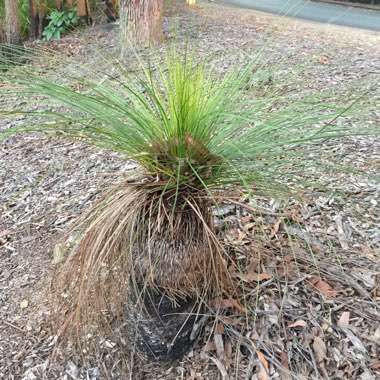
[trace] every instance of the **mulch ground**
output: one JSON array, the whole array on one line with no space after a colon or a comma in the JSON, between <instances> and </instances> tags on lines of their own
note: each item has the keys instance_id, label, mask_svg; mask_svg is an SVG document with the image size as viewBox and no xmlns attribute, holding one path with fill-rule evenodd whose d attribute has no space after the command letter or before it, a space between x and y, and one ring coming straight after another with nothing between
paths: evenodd
<instances>
[{"instance_id":1,"label":"mulch ground","mask_svg":"<svg viewBox=\"0 0 380 380\"><path fill-rule=\"evenodd\" d=\"M213 317L209 319L196 346L181 362L163 367L124 357L120 347L104 339L98 342L97 355L78 351L70 340L59 340L51 325L51 292L55 272L60 266L53 261L55 247L72 223L102 194L103 190L131 173L136 164L123 161L120 156L77 142L43 136L24 136L12 137L1 144L0 159L0 333L0 379L255 379L351 379L370 380L380 378L380 289L380 220L378 175L380 138L352 138L321 143L322 159L328 161L334 156L372 176L335 172L333 177L323 177L323 172L314 174L322 184L327 184L340 191L339 195L322 190L310 192L303 201L258 198L253 202L239 194L229 194L214 211L221 241L230 255L229 270L237 285L233 297L211 302ZM362 84L373 83L380 78L380 34L347 28L284 19L247 10L232 9L202 2L200 7L190 10L178 4L167 11L166 25L178 23L181 31L198 41L200 53L218 56L221 69L227 68L241 52L255 50L274 37L266 51L273 62L293 48L295 52L287 62L289 70L302 59L307 59L310 64L301 81L310 88L317 89L359 78ZM89 45L96 44L111 50L117 50L117 28L98 26L50 43L50 47L69 57L89 61L96 58ZM2 118L0 127L8 128L21 122L22 118ZM379 124L380 113L373 112L360 122ZM56 66L50 69L61 73L69 69Z\"/></svg>"}]
</instances>

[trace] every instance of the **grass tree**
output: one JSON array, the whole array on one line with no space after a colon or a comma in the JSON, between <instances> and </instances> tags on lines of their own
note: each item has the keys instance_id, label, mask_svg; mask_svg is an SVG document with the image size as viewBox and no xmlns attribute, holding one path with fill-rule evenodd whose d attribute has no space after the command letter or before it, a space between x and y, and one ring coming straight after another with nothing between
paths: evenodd
<instances>
[{"instance_id":1,"label":"grass tree","mask_svg":"<svg viewBox=\"0 0 380 380\"><path fill-rule=\"evenodd\" d=\"M72 317L82 326L90 326L95 314L101 326L110 325L110 314L120 322L114 330L120 335L127 334L145 356L158 361L170 361L182 356L194 341L197 316L204 312L209 299L229 292L231 283L227 272L228 256L217 239L211 210L218 196L228 190L243 191L251 196L258 194L290 194L300 188L301 173L306 161L308 168L320 166L316 141L347 136L377 134L375 129L334 123L337 118L357 111L364 102L358 93L342 105L332 91L313 93L300 97L298 91L290 92L288 85L291 78L278 79L279 86L263 80L263 70L256 70L257 62L253 58L224 72L179 45L167 47L164 53L151 53L146 60L137 56L138 69L130 70L116 61L107 74L86 68L80 76L68 78L62 84L25 68L1 74L1 81L7 83L0 91L10 99L16 95L30 100L26 104L38 104L38 111L7 109L7 101L3 107L2 115L26 115L25 124L2 131L3 138L19 133L60 130L60 137L85 140L99 147L120 153L127 160L139 162L141 172L132 179L121 179L119 184L108 191L77 225L78 235L69 258L59 277L59 291L72 295L68 298L73 308ZM272 77L279 66L265 67L264 77ZM307 148L307 155L303 156L303 146Z\"/></svg>"}]
</instances>

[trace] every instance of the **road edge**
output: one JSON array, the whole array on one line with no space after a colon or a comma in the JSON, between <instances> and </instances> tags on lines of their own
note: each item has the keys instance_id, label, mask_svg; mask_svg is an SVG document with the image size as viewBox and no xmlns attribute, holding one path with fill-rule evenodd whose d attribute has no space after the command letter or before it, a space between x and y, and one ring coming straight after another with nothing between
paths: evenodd
<instances>
[{"instance_id":1,"label":"road edge","mask_svg":"<svg viewBox=\"0 0 380 380\"><path fill-rule=\"evenodd\" d=\"M313 2L326 3L330 4L339 5L347 7L359 8L368 10L372 10L380 12L380 6L372 5L368 4L354 3L349 3L344 1L334 0L310 0Z\"/></svg>"}]
</instances>

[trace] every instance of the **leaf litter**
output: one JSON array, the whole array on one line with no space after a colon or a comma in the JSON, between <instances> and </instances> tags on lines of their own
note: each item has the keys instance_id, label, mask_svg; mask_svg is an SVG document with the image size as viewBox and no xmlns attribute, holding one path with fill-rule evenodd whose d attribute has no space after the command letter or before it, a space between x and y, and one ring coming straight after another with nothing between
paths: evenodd
<instances>
[{"instance_id":1,"label":"leaf litter","mask_svg":"<svg viewBox=\"0 0 380 380\"><path fill-rule=\"evenodd\" d=\"M234 296L209 303L217 318L206 318L203 334L197 345L182 361L171 366L159 367L135 359L133 378L178 379L317 379L332 378L368 380L380 376L379 255L380 242L378 197L380 190L378 183L351 174L335 172L333 178L321 178L322 183L335 185L344 191L345 200L322 191L310 194L306 203L291 201L284 204L277 200L260 198L253 202L242 196L223 199L213 213L221 241L231 254L229 269L237 287ZM0 225L0 379L97 379L108 378L127 379L127 367L123 373L118 364L123 361L122 349L106 339L99 341L104 349L101 357L94 357L86 347L81 353L69 339L60 341L50 325L50 292L54 272L69 248L59 240L77 217L99 197L103 189L130 175L135 165L121 160L118 155L97 150L81 143L34 136L19 136L8 140L1 146L0 161L1 174L0 199L2 206ZM359 76L366 80L366 75L379 69L378 34L330 26L322 35L318 26L304 22L285 24L282 19L249 11L219 7L209 4L193 10L176 9L168 14L168 19L175 17L198 33L201 51L227 51L232 48L261 42L277 29L281 30L270 49L282 49L286 46L301 46L300 55L309 50L314 52L315 62L308 74L310 85L316 87ZM321 142L326 162L333 150L341 155L342 162L376 175L374 163L379 162L380 141L373 138L352 138L345 141ZM86 46L89 38L115 49L117 45L117 30L97 27L87 37L73 35L51 43L51 47L69 56L92 58ZM0 126L7 128L18 123L19 119L3 119ZM380 119L378 114L373 116L374 123ZM221 66L228 67L227 57Z\"/></svg>"}]
</instances>

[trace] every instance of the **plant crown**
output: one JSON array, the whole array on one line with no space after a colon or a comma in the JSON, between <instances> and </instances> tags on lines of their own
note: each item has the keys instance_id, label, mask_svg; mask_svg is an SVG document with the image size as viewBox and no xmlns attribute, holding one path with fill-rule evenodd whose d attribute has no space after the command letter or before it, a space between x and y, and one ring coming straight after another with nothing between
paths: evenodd
<instances>
[{"instance_id":1,"label":"plant crown","mask_svg":"<svg viewBox=\"0 0 380 380\"><path fill-rule=\"evenodd\" d=\"M309 91L301 96L297 87L292 88L292 77L282 77L277 74L286 60L271 66L258 64L261 53L223 72L191 52L189 46L181 47L177 42L159 52L150 52L146 60L136 53L137 68L129 68L119 59L108 65L106 71L80 66L80 75L68 77L63 81L49 79L26 68L2 75L1 80L10 84L1 91L11 96L29 97L31 103L38 103L38 111L16 110L5 110L1 113L6 116L18 114L27 115L26 122L20 126L8 129L2 133L4 138L19 132L61 130L67 138L83 139L98 146L121 153L125 158L137 161L155 180L157 186L176 188L184 186L209 189L240 185L252 187L259 193L274 193L281 194L303 177L301 173L303 167L321 167L321 163L315 154L320 148L317 141L354 135L378 134L377 128L334 122L339 117L345 115L357 116L365 103L366 89L359 93L356 86L352 88L348 98L342 99L336 96L333 90L315 92ZM52 16L51 21L59 19Z\"/></svg>"}]
</instances>

